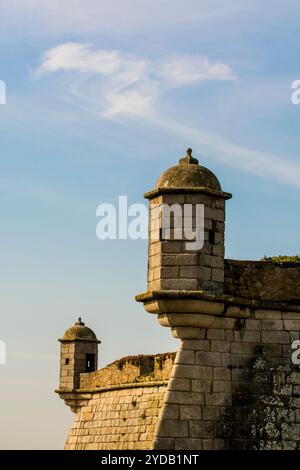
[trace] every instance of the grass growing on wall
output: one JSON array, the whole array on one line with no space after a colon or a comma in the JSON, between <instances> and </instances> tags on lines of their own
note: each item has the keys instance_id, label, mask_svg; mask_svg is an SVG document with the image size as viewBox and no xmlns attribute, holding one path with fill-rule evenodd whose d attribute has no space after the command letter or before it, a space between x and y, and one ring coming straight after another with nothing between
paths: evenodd
<instances>
[{"instance_id":1,"label":"grass growing on wall","mask_svg":"<svg viewBox=\"0 0 300 470\"><path fill-rule=\"evenodd\" d=\"M293 256L284 256L280 255L278 256L268 257L264 256L263 261L268 261L280 266L286 266L300 265L300 256L297 255Z\"/></svg>"}]
</instances>

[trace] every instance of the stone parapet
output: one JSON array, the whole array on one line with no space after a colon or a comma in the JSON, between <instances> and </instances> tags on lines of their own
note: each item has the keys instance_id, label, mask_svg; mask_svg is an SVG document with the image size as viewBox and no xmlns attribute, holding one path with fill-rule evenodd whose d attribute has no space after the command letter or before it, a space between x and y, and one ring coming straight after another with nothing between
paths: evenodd
<instances>
[{"instance_id":1,"label":"stone parapet","mask_svg":"<svg viewBox=\"0 0 300 470\"><path fill-rule=\"evenodd\" d=\"M78 388L61 387L55 392L64 400L66 405L70 407L72 411L76 413L83 407L87 405L93 394L115 390L136 388L144 386L166 386L168 379L170 378L175 357L175 352L165 353L153 355L148 355L128 356L120 359L102 369L93 372L80 374L80 384Z\"/></svg>"},{"instance_id":2,"label":"stone parapet","mask_svg":"<svg viewBox=\"0 0 300 470\"><path fill-rule=\"evenodd\" d=\"M84 373L80 375L80 389L93 389L101 387L101 388L120 384L150 382L167 380L170 376L175 356L175 353L167 353L152 355L146 355L130 356L122 358L107 366L106 367L91 373Z\"/></svg>"},{"instance_id":3,"label":"stone parapet","mask_svg":"<svg viewBox=\"0 0 300 470\"><path fill-rule=\"evenodd\" d=\"M253 299L266 301L287 302L291 304L293 302L299 303L300 299L300 262L280 263L271 260L251 261L225 259L225 270L224 293L248 299Z\"/></svg>"}]
</instances>

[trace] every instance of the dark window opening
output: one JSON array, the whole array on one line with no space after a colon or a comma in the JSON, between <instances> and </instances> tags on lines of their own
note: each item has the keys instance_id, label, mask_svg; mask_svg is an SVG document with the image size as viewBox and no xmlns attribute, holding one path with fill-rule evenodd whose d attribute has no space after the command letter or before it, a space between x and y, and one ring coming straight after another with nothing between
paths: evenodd
<instances>
[{"instance_id":1,"label":"dark window opening","mask_svg":"<svg viewBox=\"0 0 300 470\"><path fill-rule=\"evenodd\" d=\"M95 354L86 354L86 369L85 367L86 372L93 372L95 369Z\"/></svg>"},{"instance_id":2,"label":"dark window opening","mask_svg":"<svg viewBox=\"0 0 300 470\"><path fill-rule=\"evenodd\" d=\"M70 359L68 358L65 359L65 364L68 365L69 365L70 361Z\"/></svg>"},{"instance_id":3,"label":"dark window opening","mask_svg":"<svg viewBox=\"0 0 300 470\"><path fill-rule=\"evenodd\" d=\"M216 222L214 221L212 221L212 229L210 229L208 233L209 241L210 244L215 244L215 236L216 226Z\"/></svg>"},{"instance_id":4,"label":"dark window opening","mask_svg":"<svg viewBox=\"0 0 300 470\"><path fill-rule=\"evenodd\" d=\"M209 230L209 242L210 244L214 244L215 242L215 235L214 230Z\"/></svg>"}]
</instances>

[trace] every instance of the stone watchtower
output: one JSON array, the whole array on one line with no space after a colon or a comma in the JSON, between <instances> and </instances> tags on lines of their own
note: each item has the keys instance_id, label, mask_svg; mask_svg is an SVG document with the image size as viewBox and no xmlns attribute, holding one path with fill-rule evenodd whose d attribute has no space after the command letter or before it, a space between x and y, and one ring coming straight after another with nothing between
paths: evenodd
<instances>
[{"instance_id":1,"label":"stone watchtower","mask_svg":"<svg viewBox=\"0 0 300 470\"><path fill-rule=\"evenodd\" d=\"M224 280L224 254L225 200L231 198L231 194L223 192L216 176L208 169L198 164L198 160L192 157L192 150L188 149L185 157L180 159L178 164L168 169L160 176L153 190L144 195L149 201L149 230L148 291L157 290L182 290L191 291L201 290L214 293L222 293ZM197 246L195 238L198 228L199 241ZM191 242L193 236L195 241Z\"/></svg>"},{"instance_id":2,"label":"stone watchtower","mask_svg":"<svg viewBox=\"0 0 300 470\"><path fill-rule=\"evenodd\" d=\"M59 392L76 390L79 386L80 382L80 374L97 370L98 356L98 345L100 342L93 331L84 324L79 317L77 322L67 330L59 341L61 343L60 366L60 379Z\"/></svg>"},{"instance_id":3,"label":"stone watchtower","mask_svg":"<svg viewBox=\"0 0 300 470\"><path fill-rule=\"evenodd\" d=\"M166 170L159 178L154 189L144 195L149 201L149 244L147 292L137 296L136 300L143 303L146 311L157 316L162 326L171 328L172 334L180 342L154 437L153 448L158 449L285 449L300 448L300 404L299 395L300 373L292 359L292 351L300 337L299 267L277 266L271 261L242 261L224 260L224 239L225 201L232 196L222 191L219 181L211 171L199 165L188 148L186 157L180 159L178 164ZM193 211L188 214L194 230L195 209L200 206L204 220L200 245L193 249L187 242L189 232L182 234L183 216L169 208L170 224L165 222L165 213L160 207L176 204L185 209L185 205L193 205ZM293 291L289 291L288 285L293 285Z\"/></svg>"}]
</instances>

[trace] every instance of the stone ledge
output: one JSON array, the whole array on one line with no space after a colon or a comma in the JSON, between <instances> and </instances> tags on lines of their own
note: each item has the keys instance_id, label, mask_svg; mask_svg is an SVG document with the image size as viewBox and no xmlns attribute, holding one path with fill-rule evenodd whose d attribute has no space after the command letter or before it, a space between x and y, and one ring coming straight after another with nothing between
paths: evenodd
<instances>
[{"instance_id":1,"label":"stone ledge","mask_svg":"<svg viewBox=\"0 0 300 470\"><path fill-rule=\"evenodd\" d=\"M76 395L80 399L84 399L87 397L84 395L106 392L106 391L131 388L141 388L150 387L165 386L168 384L168 380L164 380L162 381L140 382L119 384L103 387L96 388L92 389L76 389L72 390L62 389L57 389L54 391L60 395Z\"/></svg>"},{"instance_id":2,"label":"stone ledge","mask_svg":"<svg viewBox=\"0 0 300 470\"><path fill-rule=\"evenodd\" d=\"M164 187L156 188L148 192L144 193L144 198L151 200L161 194L172 193L180 194L181 193L201 193L216 196L225 200L232 199L232 194L227 192L219 191L214 190L199 186L200 187Z\"/></svg>"},{"instance_id":3,"label":"stone ledge","mask_svg":"<svg viewBox=\"0 0 300 470\"><path fill-rule=\"evenodd\" d=\"M140 383L130 383L114 385L105 387L101 387L92 389L76 389L72 390L62 389L56 389L54 393L58 393L60 398L63 399L66 405L69 406L72 412L77 413L79 409L87 405L94 395L100 394L111 391L126 390L130 389L147 388L157 388L164 387L167 391L168 379L163 381L156 381Z\"/></svg>"},{"instance_id":4,"label":"stone ledge","mask_svg":"<svg viewBox=\"0 0 300 470\"><path fill-rule=\"evenodd\" d=\"M248 307L252 309L257 309L276 310L290 312L300 312L300 303L281 302L265 300L247 299L224 294L212 294L208 292L199 290L192 291L178 290L153 290L136 295L135 299L137 302L141 302L145 304L145 309L148 311L146 307L153 302L160 301L174 301L185 300L193 301L191 300L206 301L217 304L223 303L223 311L216 315L226 315L226 310L227 306L235 306ZM183 309L184 311L192 313L188 306ZM168 307L167 311L158 313L170 313L171 311ZM195 313L200 311L195 307ZM175 310L179 313L181 310ZM152 313L157 313L154 310ZM202 312L208 314L208 312Z\"/></svg>"}]
</instances>

